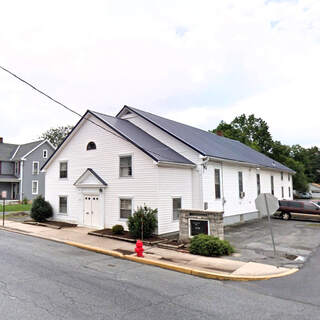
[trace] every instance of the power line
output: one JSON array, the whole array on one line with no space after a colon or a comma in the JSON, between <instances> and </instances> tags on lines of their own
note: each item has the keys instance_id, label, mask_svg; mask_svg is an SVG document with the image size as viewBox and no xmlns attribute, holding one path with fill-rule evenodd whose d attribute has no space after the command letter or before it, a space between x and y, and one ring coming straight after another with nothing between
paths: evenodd
<instances>
[{"instance_id":1,"label":"power line","mask_svg":"<svg viewBox=\"0 0 320 320\"><path fill-rule=\"evenodd\" d=\"M82 115L76 111L67 106L61 102L52 97L36 87L16 74L0 65L0 69L1 69L25 84L30 87L34 90L43 95L52 101L58 104L67 110L78 116L82 119ZM109 133L125 141L127 141L127 139L107 129L99 124L95 122L90 119L84 117L85 120L99 127ZM161 155L153 151L143 148L146 151L155 155L157 155L161 157Z\"/></svg>"}]
</instances>

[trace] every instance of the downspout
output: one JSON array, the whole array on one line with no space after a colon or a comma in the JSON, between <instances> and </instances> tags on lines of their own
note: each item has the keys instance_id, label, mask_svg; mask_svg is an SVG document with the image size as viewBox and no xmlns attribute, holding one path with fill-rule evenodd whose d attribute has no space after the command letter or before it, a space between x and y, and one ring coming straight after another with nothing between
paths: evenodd
<instances>
[{"instance_id":1,"label":"downspout","mask_svg":"<svg viewBox=\"0 0 320 320\"><path fill-rule=\"evenodd\" d=\"M21 160L20 163L20 189L19 187L20 191L20 201L24 200L23 199L23 160Z\"/></svg>"}]
</instances>

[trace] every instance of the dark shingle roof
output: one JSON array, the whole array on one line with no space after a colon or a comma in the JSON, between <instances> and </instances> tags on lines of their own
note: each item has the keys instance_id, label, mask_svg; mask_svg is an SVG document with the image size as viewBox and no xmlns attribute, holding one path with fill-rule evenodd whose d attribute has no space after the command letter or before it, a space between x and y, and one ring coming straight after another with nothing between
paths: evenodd
<instances>
[{"instance_id":1,"label":"dark shingle roof","mask_svg":"<svg viewBox=\"0 0 320 320\"><path fill-rule=\"evenodd\" d=\"M40 140L41 141L37 141L25 144L18 145L16 144L0 143L0 160L3 161L14 161L19 160L29 152L39 145L42 141ZM12 158L13 156L14 154L14 158Z\"/></svg>"},{"instance_id":2,"label":"dark shingle roof","mask_svg":"<svg viewBox=\"0 0 320 320\"><path fill-rule=\"evenodd\" d=\"M10 161L11 158L18 147L19 146L15 144L1 143L0 144L0 161Z\"/></svg>"},{"instance_id":3,"label":"dark shingle roof","mask_svg":"<svg viewBox=\"0 0 320 320\"><path fill-rule=\"evenodd\" d=\"M175 151L136 126L129 121L99 113L98 112L88 111L97 117L122 136L128 140L139 148L146 153L156 161L165 162L188 164L193 165L193 162L187 159L180 154Z\"/></svg>"},{"instance_id":4,"label":"dark shingle roof","mask_svg":"<svg viewBox=\"0 0 320 320\"><path fill-rule=\"evenodd\" d=\"M219 136L200 129L196 128L171 120L134 108L126 106L123 107L126 108L134 112L181 141L193 149L205 156L213 157L228 160L243 162L265 167L294 173L294 171L278 162L247 146L238 141ZM122 109L117 116L121 113Z\"/></svg>"}]
</instances>

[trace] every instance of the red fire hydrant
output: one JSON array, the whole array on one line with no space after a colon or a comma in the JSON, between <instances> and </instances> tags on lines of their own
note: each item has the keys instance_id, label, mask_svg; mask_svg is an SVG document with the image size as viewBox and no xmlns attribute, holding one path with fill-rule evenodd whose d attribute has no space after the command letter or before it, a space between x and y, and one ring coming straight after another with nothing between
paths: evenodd
<instances>
[{"instance_id":1,"label":"red fire hydrant","mask_svg":"<svg viewBox=\"0 0 320 320\"><path fill-rule=\"evenodd\" d=\"M136 252L138 257L144 257L143 254L144 249L143 248L143 242L139 240L136 242L136 246L135 251Z\"/></svg>"}]
</instances>

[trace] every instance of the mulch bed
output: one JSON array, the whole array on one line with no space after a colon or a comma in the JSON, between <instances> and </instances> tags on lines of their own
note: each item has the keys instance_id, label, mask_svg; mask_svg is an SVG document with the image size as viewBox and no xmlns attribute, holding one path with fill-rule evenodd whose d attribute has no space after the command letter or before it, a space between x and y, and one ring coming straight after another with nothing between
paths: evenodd
<instances>
[{"instance_id":1,"label":"mulch bed","mask_svg":"<svg viewBox=\"0 0 320 320\"><path fill-rule=\"evenodd\" d=\"M32 220L28 220L23 222L26 224L35 225L47 227L55 229L70 228L78 226L76 225L78 224L74 224L60 221L51 221L39 222Z\"/></svg>"},{"instance_id":2,"label":"mulch bed","mask_svg":"<svg viewBox=\"0 0 320 320\"><path fill-rule=\"evenodd\" d=\"M180 242L179 241L179 240L172 239L158 244L157 246L161 248L170 249L174 250L181 249L185 247L185 244Z\"/></svg>"},{"instance_id":3,"label":"mulch bed","mask_svg":"<svg viewBox=\"0 0 320 320\"><path fill-rule=\"evenodd\" d=\"M113 234L111 229L107 228L107 229L98 230L90 232L87 234L91 235L103 237L130 242L135 243L138 239L134 238L128 231L124 231L124 233L120 235L117 235ZM142 240L145 245L151 245L166 241L168 240L155 235L150 238Z\"/></svg>"}]
</instances>

